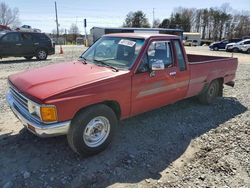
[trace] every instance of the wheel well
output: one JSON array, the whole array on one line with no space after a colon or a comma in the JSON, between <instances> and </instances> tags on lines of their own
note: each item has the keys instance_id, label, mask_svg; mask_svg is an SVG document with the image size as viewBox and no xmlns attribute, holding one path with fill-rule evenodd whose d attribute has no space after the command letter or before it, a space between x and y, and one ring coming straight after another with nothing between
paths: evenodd
<instances>
[{"instance_id":1,"label":"wheel well","mask_svg":"<svg viewBox=\"0 0 250 188\"><path fill-rule=\"evenodd\" d=\"M104 104L105 104L111 108L115 113L118 119L120 119L121 115L121 109L119 103L115 101L105 101Z\"/></svg>"},{"instance_id":2,"label":"wheel well","mask_svg":"<svg viewBox=\"0 0 250 188\"><path fill-rule=\"evenodd\" d=\"M121 115L121 109L119 103L115 101L105 101L103 102L94 104L87 106L84 107L80 109L75 113L74 117L82 111L90 107L101 104L104 104L111 108L115 113L117 117L118 121L120 119Z\"/></svg>"}]
</instances>

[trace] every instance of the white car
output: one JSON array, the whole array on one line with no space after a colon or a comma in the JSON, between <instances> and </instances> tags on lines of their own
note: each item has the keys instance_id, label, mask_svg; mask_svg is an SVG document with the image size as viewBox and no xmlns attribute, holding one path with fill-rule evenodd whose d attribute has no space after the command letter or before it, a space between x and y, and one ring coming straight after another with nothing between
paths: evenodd
<instances>
[{"instance_id":1,"label":"white car","mask_svg":"<svg viewBox=\"0 0 250 188\"><path fill-rule=\"evenodd\" d=\"M233 52L237 52L241 51L243 46L246 44L250 44L250 39L246 39L239 42L235 43L230 43L226 45L226 51Z\"/></svg>"}]
</instances>

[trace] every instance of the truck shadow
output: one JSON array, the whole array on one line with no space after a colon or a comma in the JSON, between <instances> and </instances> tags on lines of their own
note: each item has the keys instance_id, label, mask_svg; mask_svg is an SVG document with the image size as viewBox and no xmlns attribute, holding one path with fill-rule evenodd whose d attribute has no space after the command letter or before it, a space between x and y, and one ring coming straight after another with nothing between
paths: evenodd
<instances>
[{"instance_id":1,"label":"truck shadow","mask_svg":"<svg viewBox=\"0 0 250 188\"><path fill-rule=\"evenodd\" d=\"M11 177L15 177L14 184L21 187L22 185L39 186L43 187L43 181L53 187L106 187L118 183L137 183L147 178L158 179L161 177L160 173L183 154L192 140L236 116L246 111L248 109L234 98L220 98L215 104L208 106L198 104L194 99L185 100L129 119L124 121L120 122L120 126L111 146L106 150L98 155L87 158L81 158L74 154L68 146L65 136L43 139L34 136L24 129L18 135L4 135L0 136L1 157L0 164L0 174L4 174L0 181L0 185L8 181ZM30 179L24 179L21 173L22 169L32 173Z\"/></svg>"}]
</instances>

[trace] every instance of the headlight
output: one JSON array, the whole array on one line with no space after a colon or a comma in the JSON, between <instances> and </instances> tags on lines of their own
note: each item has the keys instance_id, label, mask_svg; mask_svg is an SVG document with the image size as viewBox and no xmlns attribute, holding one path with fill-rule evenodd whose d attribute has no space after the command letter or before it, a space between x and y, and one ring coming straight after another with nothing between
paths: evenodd
<instances>
[{"instance_id":1,"label":"headlight","mask_svg":"<svg viewBox=\"0 0 250 188\"><path fill-rule=\"evenodd\" d=\"M53 105L40 105L31 101L28 101L28 107L30 114L37 117L42 121L48 123L57 121L57 111L55 106Z\"/></svg>"}]
</instances>

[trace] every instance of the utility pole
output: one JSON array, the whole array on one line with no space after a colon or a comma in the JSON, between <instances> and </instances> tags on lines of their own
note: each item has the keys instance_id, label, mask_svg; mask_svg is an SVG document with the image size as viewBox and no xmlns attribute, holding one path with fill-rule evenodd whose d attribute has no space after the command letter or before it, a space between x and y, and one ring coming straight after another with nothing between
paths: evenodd
<instances>
[{"instance_id":1,"label":"utility pole","mask_svg":"<svg viewBox=\"0 0 250 188\"><path fill-rule=\"evenodd\" d=\"M57 8L57 4L55 0L55 8L56 20L57 34L57 41L58 43L59 35L59 25L58 21Z\"/></svg>"},{"instance_id":2,"label":"utility pole","mask_svg":"<svg viewBox=\"0 0 250 188\"><path fill-rule=\"evenodd\" d=\"M153 18L152 29L154 27L155 15L155 8L153 8Z\"/></svg>"},{"instance_id":3,"label":"utility pole","mask_svg":"<svg viewBox=\"0 0 250 188\"><path fill-rule=\"evenodd\" d=\"M85 45L87 48L88 44L87 33L87 21L88 20L84 19L84 23L85 35Z\"/></svg>"}]
</instances>

